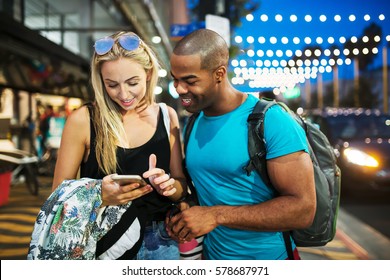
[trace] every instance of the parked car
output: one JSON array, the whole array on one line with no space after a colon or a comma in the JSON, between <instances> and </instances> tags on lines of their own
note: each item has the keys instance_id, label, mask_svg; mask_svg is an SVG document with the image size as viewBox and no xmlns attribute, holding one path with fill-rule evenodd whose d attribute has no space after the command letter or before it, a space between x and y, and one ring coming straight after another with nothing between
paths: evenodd
<instances>
[{"instance_id":1,"label":"parked car","mask_svg":"<svg viewBox=\"0 0 390 280\"><path fill-rule=\"evenodd\" d=\"M390 191L390 115L386 114L382 114L379 110L357 109L338 109L329 108L321 111L314 111L307 115L306 117L319 126L334 147L341 173L342 190L349 192L365 189L376 189L386 191Z\"/></svg>"}]
</instances>

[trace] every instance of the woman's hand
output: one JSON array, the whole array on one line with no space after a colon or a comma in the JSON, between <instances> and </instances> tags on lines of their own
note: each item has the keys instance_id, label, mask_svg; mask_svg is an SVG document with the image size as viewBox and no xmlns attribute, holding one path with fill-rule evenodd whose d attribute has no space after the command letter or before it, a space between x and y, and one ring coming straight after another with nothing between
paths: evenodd
<instances>
[{"instance_id":1,"label":"woman's hand","mask_svg":"<svg viewBox=\"0 0 390 280\"><path fill-rule=\"evenodd\" d=\"M102 206L113 205L118 205L125 204L144 195L153 191L153 188L149 185L144 186L140 187L140 184L136 183L132 183L127 185L120 185L116 182L112 180L111 175L108 175L103 178L102 183Z\"/></svg>"},{"instance_id":2,"label":"woman's hand","mask_svg":"<svg viewBox=\"0 0 390 280\"><path fill-rule=\"evenodd\" d=\"M153 187L154 187L159 194L166 196L170 196L176 192L176 188L174 187L175 181L176 180L172 178L171 179L169 174L166 174L164 170L160 168L156 168L157 159L155 154L151 154L149 158L149 169L147 172L143 173L143 178L148 178Z\"/></svg>"}]
</instances>

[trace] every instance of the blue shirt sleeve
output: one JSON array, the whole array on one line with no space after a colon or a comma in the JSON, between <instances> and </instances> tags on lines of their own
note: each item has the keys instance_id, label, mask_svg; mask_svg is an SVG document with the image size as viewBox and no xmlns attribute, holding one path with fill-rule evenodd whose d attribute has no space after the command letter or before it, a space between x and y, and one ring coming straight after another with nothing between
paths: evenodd
<instances>
[{"instance_id":1,"label":"blue shirt sleeve","mask_svg":"<svg viewBox=\"0 0 390 280\"><path fill-rule=\"evenodd\" d=\"M293 153L299 151L304 151L308 152L308 147L306 135L304 129L294 120L292 116L278 105L274 105L266 112L264 124L264 137L265 137L267 153L266 158L271 159Z\"/></svg>"}]
</instances>

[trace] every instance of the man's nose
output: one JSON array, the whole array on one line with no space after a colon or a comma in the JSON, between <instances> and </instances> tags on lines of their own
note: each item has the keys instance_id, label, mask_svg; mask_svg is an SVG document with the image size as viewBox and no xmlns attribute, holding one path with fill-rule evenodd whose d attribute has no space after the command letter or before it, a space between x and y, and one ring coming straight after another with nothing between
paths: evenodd
<instances>
[{"instance_id":1,"label":"man's nose","mask_svg":"<svg viewBox=\"0 0 390 280\"><path fill-rule=\"evenodd\" d=\"M188 92L188 89L186 85L184 84L186 83L181 82L178 82L174 83L175 88L177 93L180 94L184 94Z\"/></svg>"}]
</instances>

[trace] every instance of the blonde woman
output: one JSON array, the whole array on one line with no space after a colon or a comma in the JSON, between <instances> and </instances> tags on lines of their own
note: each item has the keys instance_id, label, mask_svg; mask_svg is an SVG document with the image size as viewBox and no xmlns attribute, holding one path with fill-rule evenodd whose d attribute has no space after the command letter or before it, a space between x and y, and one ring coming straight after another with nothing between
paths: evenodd
<instances>
[{"instance_id":1,"label":"blonde woman","mask_svg":"<svg viewBox=\"0 0 390 280\"><path fill-rule=\"evenodd\" d=\"M115 259L179 259L178 244L166 235L164 220L167 212L173 201L179 200L186 195L185 179L181 165L182 159L178 117L175 111L170 107L157 104L153 93L158 81L159 63L151 48L132 32L119 32L96 41L91 64L91 79L96 99L93 105L83 106L69 116L64 129L53 181L53 191L63 180L76 178L80 167L80 177L102 179L102 205L122 205L131 201L138 211L137 218L141 221L142 246L136 246L120 255L116 252ZM120 220L97 244L97 254L113 247L125 231L129 232L132 220L128 215L134 215L134 208L130 208L122 216ZM139 175L145 178L148 184L143 186L136 183L121 186L112 180L112 174L124 174Z\"/></svg>"}]
</instances>

